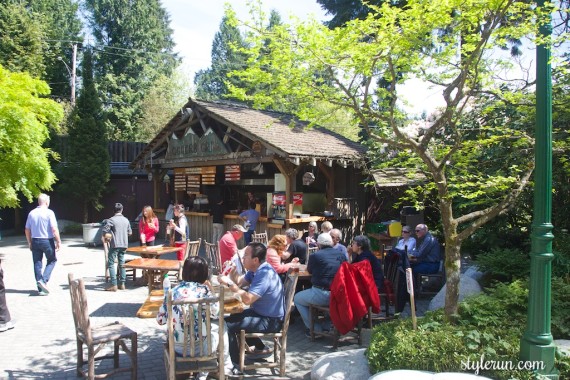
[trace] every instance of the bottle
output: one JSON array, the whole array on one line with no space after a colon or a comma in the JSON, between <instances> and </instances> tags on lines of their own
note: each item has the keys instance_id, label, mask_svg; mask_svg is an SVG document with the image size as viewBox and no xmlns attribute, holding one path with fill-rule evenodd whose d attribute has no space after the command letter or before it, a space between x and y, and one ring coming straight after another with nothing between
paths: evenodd
<instances>
[{"instance_id":1,"label":"bottle","mask_svg":"<svg viewBox=\"0 0 570 380\"><path fill-rule=\"evenodd\" d=\"M171 285L168 275L169 274L165 274L163 280L164 297L168 297L169 292Z\"/></svg>"}]
</instances>

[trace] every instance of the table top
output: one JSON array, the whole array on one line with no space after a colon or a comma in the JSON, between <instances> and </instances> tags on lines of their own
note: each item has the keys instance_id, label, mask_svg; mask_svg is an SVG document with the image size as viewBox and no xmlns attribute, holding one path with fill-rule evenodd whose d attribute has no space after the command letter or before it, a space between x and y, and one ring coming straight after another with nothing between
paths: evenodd
<instances>
[{"instance_id":1,"label":"table top","mask_svg":"<svg viewBox=\"0 0 570 380\"><path fill-rule=\"evenodd\" d=\"M131 268L151 270L166 270L171 271L178 270L180 263L176 260L158 259L152 258L138 258L125 263L125 268Z\"/></svg>"},{"instance_id":2,"label":"table top","mask_svg":"<svg viewBox=\"0 0 570 380\"><path fill-rule=\"evenodd\" d=\"M177 247L168 247L162 246L158 247L152 246L136 246L127 248L126 252L133 253L146 256L158 256L169 253L176 252L181 248Z\"/></svg>"}]
</instances>

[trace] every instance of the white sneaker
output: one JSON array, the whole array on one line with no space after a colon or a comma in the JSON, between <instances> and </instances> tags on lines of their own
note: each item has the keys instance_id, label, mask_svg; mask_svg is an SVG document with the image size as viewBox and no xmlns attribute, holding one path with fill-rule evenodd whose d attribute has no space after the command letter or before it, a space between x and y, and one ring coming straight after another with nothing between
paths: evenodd
<instances>
[{"instance_id":1,"label":"white sneaker","mask_svg":"<svg viewBox=\"0 0 570 380\"><path fill-rule=\"evenodd\" d=\"M0 332L4 332L8 330L12 329L15 327L15 323L13 321L9 321L5 323L0 323Z\"/></svg>"},{"instance_id":2,"label":"white sneaker","mask_svg":"<svg viewBox=\"0 0 570 380\"><path fill-rule=\"evenodd\" d=\"M49 294L49 288L48 290L47 286L44 281L40 280L41 281L37 281L37 286L44 292L48 294Z\"/></svg>"}]
</instances>

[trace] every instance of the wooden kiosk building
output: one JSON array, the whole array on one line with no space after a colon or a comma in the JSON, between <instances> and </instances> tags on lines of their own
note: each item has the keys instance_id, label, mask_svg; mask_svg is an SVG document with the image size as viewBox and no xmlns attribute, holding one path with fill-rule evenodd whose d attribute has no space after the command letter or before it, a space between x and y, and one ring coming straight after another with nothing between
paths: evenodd
<instances>
[{"instance_id":1,"label":"wooden kiosk building","mask_svg":"<svg viewBox=\"0 0 570 380\"><path fill-rule=\"evenodd\" d=\"M267 231L270 237L290 227L305 230L310 221L322 222L330 219L335 227L342 229L346 240L362 231L366 200L362 174L364 147L332 131L319 127L308 128L308 123L296 120L289 114L256 110L240 105L190 99L184 106L130 164L131 169L145 169L154 184L154 210L164 210L170 201L186 204L191 228L191 239L211 239L212 218L208 212L210 203L223 199L225 208L224 224L226 229L239 222L237 214L247 208L248 192L254 194L261 216L256 231ZM166 186L170 199L160 199L161 186Z\"/></svg>"}]
</instances>

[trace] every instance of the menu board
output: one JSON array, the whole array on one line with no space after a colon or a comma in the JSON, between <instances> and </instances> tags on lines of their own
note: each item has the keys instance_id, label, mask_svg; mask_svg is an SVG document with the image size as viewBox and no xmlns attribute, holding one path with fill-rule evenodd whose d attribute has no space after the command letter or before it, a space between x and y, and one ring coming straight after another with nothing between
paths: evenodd
<instances>
[{"instance_id":1,"label":"menu board","mask_svg":"<svg viewBox=\"0 0 570 380\"><path fill-rule=\"evenodd\" d=\"M207 167L202 167L201 170L201 180L203 185L215 185L216 170L216 166L211 166Z\"/></svg>"},{"instance_id":2,"label":"menu board","mask_svg":"<svg viewBox=\"0 0 570 380\"><path fill-rule=\"evenodd\" d=\"M174 187L175 191L186 191L187 181L186 175L184 171L184 168L176 168L178 169L174 169Z\"/></svg>"},{"instance_id":3,"label":"menu board","mask_svg":"<svg viewBox=\"0 0 570 380\"><path fill-rule=\"evenodd\" d=\"M199 194L200 192L201 176L199 175L188 175L187 178L187 191L188 193L192 193Z\"/></svg>"},{"instance_id":4,"label":"menu board","mask_svg":"<svg viewBox=\"0 0 570 380\"><path fill-rule=\"evenodd\" d=\"M231 181L238 181L242 178L241 177L240 165L226 165L224 170L225 176L225 180L226 182Z\"/></svg>"}]
</instances>

